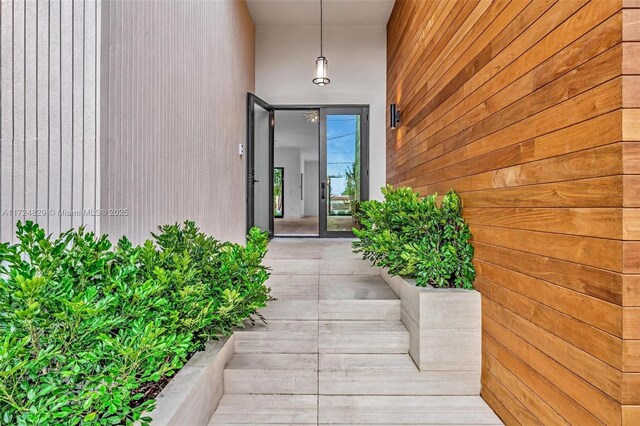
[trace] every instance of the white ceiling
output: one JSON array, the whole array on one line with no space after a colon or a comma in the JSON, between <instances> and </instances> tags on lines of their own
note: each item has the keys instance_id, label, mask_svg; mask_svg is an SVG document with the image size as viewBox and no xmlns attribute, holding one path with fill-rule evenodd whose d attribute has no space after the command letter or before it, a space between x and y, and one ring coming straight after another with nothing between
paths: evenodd
<instances>
[{"instance_id":1,"label":"white ceiling","mask_svg":"<svg viewBox=\"0 0 640 426\"><path fill-rule=\"evenodd\" d=\"M255 26L319 26L320 0L246 0ZM324 26L349 26L386 25L392 10L395 0L324 0Z\"/></svg>"},{"instance_id":2,"label":"white ceiling","mask_svg":"<svg viewBox=\"0 0 640 426\"><path fill-rule=\"evenodd\" d=\"M318 124L309 122L305 116L305 111L296 110L290 111L276 110L275 115L275 132L274 136L275 148L297 148L303 150L318 150Z\"/></svg>"}]
</instances>

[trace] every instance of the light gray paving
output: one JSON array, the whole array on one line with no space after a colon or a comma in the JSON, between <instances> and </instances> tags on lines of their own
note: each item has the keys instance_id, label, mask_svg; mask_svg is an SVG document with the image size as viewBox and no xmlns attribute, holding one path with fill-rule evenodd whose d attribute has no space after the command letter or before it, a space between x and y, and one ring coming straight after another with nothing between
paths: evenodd
<instances>
[{"instance_id":1,"label":"light gray paving","mask_svg":"<svg viewBox=\"0 0 640 426\"><path fill-rule=\"evenodd\" d=\"M319 300L319 320L358 320L381 321L392 321L401 319L401 304L400 300Z\"/></svg>"},{"instance_id":2,"label":"light gray paving","mask_svg":"<svg viewBox=\"0 0 640 426\"><path fill-rule=\"evenodd\" d=\"M487 405L480 396L365 396L361 395L349 396L338 396L320 395L319 400L319 424L341 423L352 424L366 423L371 424L382 423L399 425L404 424L416 425L421 424L454 424L458 425L473 424L497 425L501 423L499 419Z\"/></svg>"},{"instance_id":3,"label":"light gray paving","mask_svg":"<svg viewBox=\"0 0 640 426\"><path fill-rule=\"evenodd\" d=\"M319 308L317 300L309 300L305 299L297 300L288 300L284 298L272 301L266 308L259 311L264 318L271 320L308 320L317 321Z\"/></svg>"},{"instance_id":4,"label":"light gray paving","mask_svg":"<svg viewBox=\"0 0 640 426\"><path fill-rule=\"evenodd\" d=\"M290 394L316 395L318 387L318 376L317 372L318 354L263 354L236 354L228 364L224 372L224 384L226 393L235 394Z\"/></svg>"},{"instance_id":5,"label":"light gray paving","mask_svg":"<svg viewBox=\"0 0 640 426\"><path fill-rule=\"evenodd\" d=\"M243 330L235 331L235 353L316 353L318 350L318 329L317 322L309 321L280 321L270 320L267 325L259 323L254 327L250 326Z\"/></svg>"},{"instance_id":6,"label":"light gray paving","mask_svg":"<svg viewBox=\"0 0 640 426\"><path fill-rule=\"evenodd\" d=\"M210 424L216 425L227 424L317 424L317 396L313 395L262 395L240 394L225 394L213 416Z\"/></svg>"},{"instance_id":7,"label":"light gray paving","mask_svg":"<svg viewBox=\"0 0 640 426\"><path fill-rule=\"evenodd\" d=\"M408 353L409 343L409 333L400 321L319 321L319 353Z\"/></svg>"},{"instance_id":8,"label":"light gray paving","mask_svg":"<svg viewBox=\"0 0 640 426\"><path fill-rule=\"evenodd\" d=\"M501 424L498 418L478 395L478 390L469 386L468 371L419 371L409 354L409 333L401 319L405 313L401 312L400 300L375 269L351 252L351 241L342 239L275 239L270 244L266 262L273 270L267 283L276 299L260 312L267 322L249 326L235 333L235 354L226 367L224 374L225 394L210 424L300 425L305 424L341 424L400 425L405 424L478 425Z\"/></svg>"}]
</instances>

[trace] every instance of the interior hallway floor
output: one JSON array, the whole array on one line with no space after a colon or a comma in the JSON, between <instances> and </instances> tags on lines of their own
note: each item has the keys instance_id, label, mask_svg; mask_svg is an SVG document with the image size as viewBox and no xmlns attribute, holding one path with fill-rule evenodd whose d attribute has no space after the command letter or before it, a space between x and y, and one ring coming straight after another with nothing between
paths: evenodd
<instances>
[{"instance_id":1,"label":"interior hallway floor","mask_svg":"<svg viewBox=\"0 0 640 426\"><path fill-rule=\"evenodd\" d=\"M295 235L319 235L319 216L307 216L302 218L274 218L274 233L276 236Z\"/></svg>"},{"instance_id":2,"label":"interior hallway floor","mask_svg":"<svg viewBox=\"0 0 640 426\"><path fill-rule=\"evenodd\" d=\"M319 235L319 216L307 216L302 218L274 218L274 232L275 236L315 236ZM329 216L327 226L329 231L351 231L353 226L353 221L352 216Z\"/></svg>"},{"instance_id":3,"label":"interior hallway floor","mask_svg":"<svg viewBox=\"0 0 640 426\"><path fill-rule=\"evenodd\" d=\"M446 377L439 372L419 372L409 355L409 333L401 321L400 300L380 276L377 268L373 268L351 251L350 239L274 239L270 244L266 262L273 270L268 283L276 300L261 312L268 322L235 333L235 354L226 367L224 377L225 394L211 420L211 425L234 424L264 425L269 424L384 424L493 425L502 423L480 396L475 395L477 389L465 391L450 373Z\"/></svg>"}]
</instances>

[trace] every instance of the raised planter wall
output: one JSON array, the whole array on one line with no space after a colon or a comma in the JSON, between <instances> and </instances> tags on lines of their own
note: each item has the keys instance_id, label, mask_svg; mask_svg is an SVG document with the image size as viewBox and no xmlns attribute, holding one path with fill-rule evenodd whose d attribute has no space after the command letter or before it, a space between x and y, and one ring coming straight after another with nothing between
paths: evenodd
<instances>
[{"instance_id":1,"label":"raised planter wall","mask_svg":"<svg viewBox=\"0 0 640 426\"><path fill-rule=\"evenodd\" d=\"M410 346L409 353L420 370L425 371L433 370L470 371L474 373L466 376L470 386L477 387L477 393L480 394L481 378L481 294L475 290L453 289L439 289L431 287L416 287L414 280L390 275L386 269L381 269L381 275L401 300L401 320L410 333Z\"/></svg>"},{"instance_id":2,"label":"raised planter wall","mask_svg":"<svg viewBox=\"0 0 640 426\"><path fill-rule=\"evenodd\" d=\"M234 351L234 334L228 338L208 342L204 351L196 353L191 358L169 383L158 396L156 409L148 414L153 420L152 425L207 425L224 393L224 368Z\"/></svg>"}]
</instances>

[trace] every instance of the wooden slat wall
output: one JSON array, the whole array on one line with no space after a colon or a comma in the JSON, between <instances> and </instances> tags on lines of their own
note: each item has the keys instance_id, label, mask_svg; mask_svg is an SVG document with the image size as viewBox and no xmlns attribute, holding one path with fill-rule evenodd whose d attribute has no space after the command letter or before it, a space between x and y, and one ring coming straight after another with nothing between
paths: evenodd
<instances>
[{"instance_id":1,"label":"wooden slat wall","mask_svg":"<svg viewBox=\"0 0 640 426\"><path fill-rule=\"evenodd\" d=\"M402 117L398 130L387 130L387 180L394 185L409 185L424 194L454 189L462 194L465 216L471 225L476 252L477 288L483 295L483 396L507 424L555 424L600 425L640 424L640 89L640 0L619 0L398 0L388 23L388 62L387 101L398 105Z\"/></svg>"},{"instance_id":2,"label":"wooden slat wall","mask_svg":"<svg viewBox=\"0 0 640 426\"><path fill-rule=\"evenodd\" d=\"M34 220L54 234L83 224L91 231L99 226L94 210L99 204L98 140L99 70L97 66L100 49L100 37L99 26L101 9L99 0L2 0L0 10L0 241L14 240L15 223L19 220Z\"/></svg>"},{"instance_id":3,"label":"wooden slat wall","mask_svg":"<svg viewBox=\"0 0 640 426\"><path fill-rule=\"evenodd\" d=\"M640 210L626 207L623 211L623 222L622 239L625 240L623 248L623 309L622 374L624 404L622 408L623 422L630 425L640 423L640 269L640 253L638 240L640 240ZM622 75L623 104L622 145L624 177L627 181L628 197L634 197L635 206L640 201L638 195L640 168L640 84L640 10L640 0L624 0L622 14Z\"/></svg>"}]
</instances>

